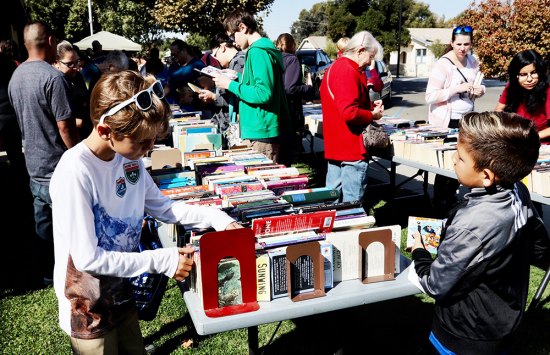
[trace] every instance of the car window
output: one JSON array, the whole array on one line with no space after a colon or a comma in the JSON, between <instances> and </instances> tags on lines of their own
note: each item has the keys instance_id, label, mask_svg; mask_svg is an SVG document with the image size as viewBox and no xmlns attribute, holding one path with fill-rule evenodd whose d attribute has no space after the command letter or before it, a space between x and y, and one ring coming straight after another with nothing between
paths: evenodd
<instances>
[{"instance_id":1,"label":"car window","mask_svg":"<svg viewBox=\"0 0 550 355\"><path fill-rule=\"evenodd\" d=\"M325 53L321 53L322 59L320 59L326 63L326 64L330 63L330 59Z\"/></svg>"},{"instance_id":2,"label":"car window","mask_svg":"<svg viewBox=\"0 0 550 355\"><path fill-rule=\"evenodd\" d=\"M298 56L302 64L304 64L308 66L314 66L316 65L315 61L315 57L314 54L299 54Z\"/></svg>"}]
</instances>

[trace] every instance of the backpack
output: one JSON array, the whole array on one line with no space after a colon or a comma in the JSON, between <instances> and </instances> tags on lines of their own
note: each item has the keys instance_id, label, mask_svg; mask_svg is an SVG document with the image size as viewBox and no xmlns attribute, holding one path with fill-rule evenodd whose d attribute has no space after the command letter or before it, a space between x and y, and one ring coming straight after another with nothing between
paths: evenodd
<instances>
[{"instance_id":1,"label":"backpack","mask_svg":"<svg viewBox=\"0 0 550 355\"><path fill-rule=\"evenodd\" d=\"M168 279L167 275L150 273L146 272L138 276L129 279L132 290L132 295L135 301L139 319L149 321L155 318L166 289ZM158 225L156 220L151 216L146 216L144 219L145 222L140 239L139 247L139 251L150 250L154 250L162 247L158 232Z\"/></svg>"}]
</instances>

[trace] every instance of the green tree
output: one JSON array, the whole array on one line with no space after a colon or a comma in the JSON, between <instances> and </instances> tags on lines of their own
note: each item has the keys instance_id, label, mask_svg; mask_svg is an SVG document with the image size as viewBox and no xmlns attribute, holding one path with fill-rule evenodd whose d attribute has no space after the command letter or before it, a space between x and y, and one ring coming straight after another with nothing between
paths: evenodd
<instances>
[{"instance_id":1,"label":"green tree","mask_svg":"<svg viewBox=\"0 0 550 355\"><path fill-rule=\"evenodd\" d=\"M152 15L154 0L96 0L92 2L93 26L94 32L106 30L142 43L147 43L159 38L161 34L161 29L154 21ZM49 1L39 0L25 0L26 8L32 20L42 20L50 26L58 39L66 39L72 42L77 41L90 34L89 29L87 0L53 0Z\"/></svg>"},{"instance_id":2,"label":"green tree","mask_svg":"<svg viewBox=\"0 0 550 355\"><path fill-rule=\"evenodd\" d=\"M429 48L436 58L440 58L446 51L447 45L446 43L442 43L438 40L436 40Z\"/></svg>"},{"instance_id":3,"label":"green tree","mask_svg":"<svg viewBox=\"0 0 550 355\"><path fill-rule=\"evenodd\" d=\"M198 33L209 38L215 34L222 30L221 23L226 15L238 7L242 7L255 14L269 9L274 0L219 0L215 1L179 0L157 0L154 6L153 17L162 28L166 30L193 33Z\"/></svg>"},{"instance_id":4,"label":"green tree","mask_svg":"<svg viewBox=\"0 0 550 355\"><path fill-rule=\"evenodd\" d=\"M424 3L420 2L412 1L408 10L403 13L404 22L408 28L426 28L441 27L442 21L430 10L428 5Z\"/></svg>"},{"instance_id":5,"label":"green tree","mask_svg":"<svg viewBox=\"0 0 550 355\"><path fill-rule=\"evenodd\" d=\"M550 0L517 0L504 2L497 0L483 0L479 3L472 4L458 19L459 23L467 24L474 27L474 52L480 60L481 70L486 76L503 77L506 73L509 61L517 52L528 48L535 49L544 57L548 57L550 53L550 34L547 29L550 28Z\"/></svg>"},{"instance_id":6,"label":"green tree","mask_svg":"<svg viewBox=\"0 0 550 355\"><path fill-rule=\"evenodd\" d=\"M297 21L294 22L291 27L291 33L295 38L296 42L299 43L305 38L309 36L323 36L326 34L328 26L327 17L327 4L323 2L321 3L314 4L310 10L303 9L300 13Z\"/></svg>"}]
</instances>

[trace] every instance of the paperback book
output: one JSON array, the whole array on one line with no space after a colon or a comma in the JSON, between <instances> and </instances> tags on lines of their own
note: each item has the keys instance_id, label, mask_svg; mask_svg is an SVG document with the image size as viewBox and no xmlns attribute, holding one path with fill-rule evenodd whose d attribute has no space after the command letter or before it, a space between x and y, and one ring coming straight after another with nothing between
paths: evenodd
<instances>
[{"instance_id":1,"label":"paperback book","mask_svg":"<svg viewBox=\"0 0 550 355\"><path fill-rule=\"evenodd\" d=\"M422 242L426 249L432 254L436 255L440 241L441 233L447 219L440 219L409 216L407 232L407 249L411 249L415 242L414 234L421 234Z\"/></svg>"}]
</instances>

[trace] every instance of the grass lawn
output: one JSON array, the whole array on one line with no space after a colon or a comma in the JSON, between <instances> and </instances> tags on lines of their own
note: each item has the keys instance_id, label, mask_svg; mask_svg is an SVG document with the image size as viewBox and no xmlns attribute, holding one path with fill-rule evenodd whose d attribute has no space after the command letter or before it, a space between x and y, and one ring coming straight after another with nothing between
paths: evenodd
<instances>
[{"instance_id":1,"label":"grass lawn","mask_svg":"<svg viewBox=\"0 0 550 355\"><path fill-rule=\"evenodd\" d=\"M259 326L260 354L332 354L341 349L350 354L378 353L391 354L433 354L427 341L433 309L433 301L425 295L417 295L318 315ZM28 280L37 266L32 264L32 256L39 251L32 250L24 238L32 225L32 213L30 218L18 217L22 224L17 236L11 236L2 263L0 278L0 354L71 354L67 336L59 329L57 322L57 302L52 288L34 290ZM208 336L197 336L179 288L171 279L157 317L151 322L140 322L146 343L154 346L152 354L248 354L246 329L242 329ZM550 354L550 319L549 286L542 299L542 306L526 317L520 329L520 336L512 354L523 354L544 355ZM419 212L422 199L412 199L408 202L390 203L373 196L369 209L374 213L379 225L397 224L412 211ZM324 174L321 160L306 156L295 165L312 176L314 186L323 186ZM532 267L529 300L532 297L544 274L541 270ZM17 212L2 210L8 218ZM13 238L20 238L17 248Z\"/></svg>"}]
</instances>

